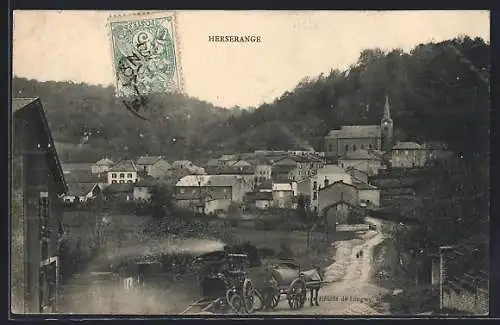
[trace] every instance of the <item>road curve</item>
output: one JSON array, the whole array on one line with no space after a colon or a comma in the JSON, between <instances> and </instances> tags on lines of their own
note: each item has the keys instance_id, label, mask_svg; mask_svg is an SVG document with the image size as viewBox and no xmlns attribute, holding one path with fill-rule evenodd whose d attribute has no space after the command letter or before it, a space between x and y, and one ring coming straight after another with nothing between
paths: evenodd
<instances>
[{"instance_id":1,"label":"road curve","mask_svg":"<svg viewBox=\"0 0 500 325\"><path fill-rule=\"evenodd\" d=\"M319 295L320 299L319 306L310 307L308 300L302 310L291 310L288 305L286 298L282 300L276 309L266 312L259 312L256 314L290 315L380 315L381 313L370 307L371 302L377 301L386 290L371 283L373 248L383 241L384 237L383 233L379 231L370 231L363 235L364 240L357 240L341 241L333 244L336 246L335 263L326 268L324 280L330 283L321 288ZM370 218L369 222L376 225L379 230L381 222L375 219ZM361 249L363 252L363 256L359 258L355 256Z\"/></svg>"}]
</instances>

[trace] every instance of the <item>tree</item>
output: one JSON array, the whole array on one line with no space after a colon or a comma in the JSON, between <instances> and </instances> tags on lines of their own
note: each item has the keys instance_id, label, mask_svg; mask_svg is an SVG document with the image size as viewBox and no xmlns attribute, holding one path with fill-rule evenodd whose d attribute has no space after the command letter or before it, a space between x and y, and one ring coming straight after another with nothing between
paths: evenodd
<instances>
[{"instance_id":1,"label":"tree","mask_svg":"<svg viewBox=\"0 0 500 325\"><path fill-rule=\"evenodd\" d=\"M153 186L151 190L151 196L150 200L151 208L151 214L154 219L159 220L167 217L171 217L174 209L173 198L173 191L168 185L158 184Z\"/></svg>"}]
</instances>

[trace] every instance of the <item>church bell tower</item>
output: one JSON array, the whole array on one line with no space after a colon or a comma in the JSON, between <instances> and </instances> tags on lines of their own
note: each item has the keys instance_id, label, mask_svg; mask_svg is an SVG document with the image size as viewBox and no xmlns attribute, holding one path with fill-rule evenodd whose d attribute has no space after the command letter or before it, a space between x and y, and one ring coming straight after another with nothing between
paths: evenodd
<instances>
[{"instance_id":1,"label":"church bell tower","mask_svg":"<svg viewBox=\"0 0 500 325\"><path fill-rule=\"evenodd\" d=\"M386 99L384 109L384 113L383 117L381 121L381 146L382 151L386 152L392 149L393 143L393 121L391 118L390 111L389 98L386 94Z\"/></svg>"}]
</instances>

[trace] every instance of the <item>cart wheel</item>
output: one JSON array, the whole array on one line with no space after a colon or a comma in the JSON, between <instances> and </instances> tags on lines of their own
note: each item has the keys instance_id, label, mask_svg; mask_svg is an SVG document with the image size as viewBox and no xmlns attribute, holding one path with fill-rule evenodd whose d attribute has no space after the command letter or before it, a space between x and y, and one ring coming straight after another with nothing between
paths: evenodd
<instances>
[{"instance_id":1,"label":"cart wheel","mask_svg":"<svg viewBox=\"0 0 500 325\"><path fill-rule=\"evenodd\" d=\"M276 308L278 305L280 301L281 294L280 294L278 290L277 293L276 291L272 297L271 304L271 308Z\"/></svg>"},{"instance_id":2,"label":"cart wheel","mask_svg":"<svg viewBox=\"0 0 500 325\"><path fill-rule=\"evenodd\" d=\"M246 278L244 281L242 292L242 298L244 302L245 311L250 314L254 312L255 311L254 307L255 299L255 290L252 283L250 279Z\"/></svg>"},{"instance_id":3,"label":"cart wheel","mask_svg":"<svg viewBox=\"0 0 500 325\"><path fill-rule=\"evenodd\" d=\"M263 310L266 306L266 303L265 298L261 292L257 289L255 289L255 295L256 297L259 302L256 307L254 302L254 311L259 311Z\"/></svg>"},{"instance_id":4,"label":"cart wheel","mask_svg":"<svg viewBox=\"0 0 500 325\"><path fill-rule=\"evenodd\" d=\"M305 283L303 280L299 279L295 279L291 284L288 289L287 295L288 303L291 309L298 310L296 309L301 309L304 305L306 298L306 288Z\"/></svg>"},{"instance_id":5,"label":"cart wheel","mask_svg":"<svg viewBox=\"0 0 500 325\"><path fill-rule=\"evenodd\" d=\"M230 308L234 313L239 314L243 314L245 313L245 309L244 302L242 298L239 294L235 293L231 294L229 299L228 302Z\"/></svg>"}]
</instances>

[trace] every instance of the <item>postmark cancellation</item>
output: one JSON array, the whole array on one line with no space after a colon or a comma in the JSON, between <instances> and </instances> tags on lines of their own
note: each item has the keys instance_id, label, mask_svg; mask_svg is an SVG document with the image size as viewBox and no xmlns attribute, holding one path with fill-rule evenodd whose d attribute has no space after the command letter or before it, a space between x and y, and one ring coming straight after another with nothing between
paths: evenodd
<instances>
[{"instance_id":1,"label":"postmark cancellation","mask_svg":"<svg viewBox=\"0 0 500 325\"><path fill-rule=\"evenodd\" d=\"M178 40L176 32L176 17L174 12L155 12L124 15L116 15L108 17L108 27L110 34L111 49L115 79L116 97L129 98L155 93L176 92L182 91L182 77L180 65Z\"/></svg>"}]
</instances>

